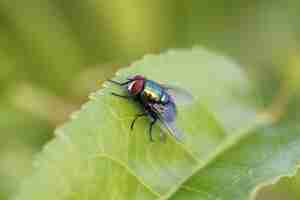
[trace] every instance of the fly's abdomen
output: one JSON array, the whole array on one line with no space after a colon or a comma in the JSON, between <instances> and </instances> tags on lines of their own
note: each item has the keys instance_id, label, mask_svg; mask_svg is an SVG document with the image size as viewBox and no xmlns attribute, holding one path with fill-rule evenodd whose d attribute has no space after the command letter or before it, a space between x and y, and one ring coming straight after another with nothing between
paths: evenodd
<instances>
[{"instance_id":1,"label":"fly's abdomen","mask_svg":"<svg viewBox=\"0 0 300 200\"><path fill-rule=\"evenodd\" d=\"M169 102L169 98L170 99L168 94L167 93L163 91L162 95L161 96L160 100L162 104L167 104Z\"/></svg>"}]
</instances>

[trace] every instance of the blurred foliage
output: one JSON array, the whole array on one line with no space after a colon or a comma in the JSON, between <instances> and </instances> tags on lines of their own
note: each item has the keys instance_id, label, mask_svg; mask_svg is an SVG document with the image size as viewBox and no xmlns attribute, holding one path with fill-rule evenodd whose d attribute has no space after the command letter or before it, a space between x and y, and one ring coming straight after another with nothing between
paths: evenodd
<instances>
[{"instance_id":1,"label":"blurred foliage","mask_svg":"<svg viewBox=\"0 0 300 200\"><path fill-rule=\"evenodd\" d=\"M295 0L263 0L249 1L227 0L201 1L192 0L182 1L168 1L114 0L109 1L101 0L72 1L60 0L0 0L0 95L2 103L0 107L0 121L1 139L4 143L0 149L0 199L6 199L16 188L22 177L30 173L32 156L50 138L54 128L66 120L69 113L77 108L86 98L87 94L99 87L96 81L110 78L117 69L146 54L159 52L169 48L184 47L202 45L233 57L244 65L250 77L256 80L258 95L262 97L261 109L271 110L275 118L281 118L290 121L297 121L299 117L299 89L300 85L299 70L299 16L300 2Z\"/></svg>"},{"instance_id":2,"label":"blurred foliage","mask_svg":"<svg viewBox=\"0 0 300 200\"><path fill-rule=\"evenodd\" d=\"M30 113L24 112L1 101L0 124L1 131L0 152L0 199L7 199L7 196L12 193L17 187L21 177L30 175L31 163L34 153L38 152L43 144L51 138L51 128L46 120L39 119Z\"/></svg>"}]
</instances>

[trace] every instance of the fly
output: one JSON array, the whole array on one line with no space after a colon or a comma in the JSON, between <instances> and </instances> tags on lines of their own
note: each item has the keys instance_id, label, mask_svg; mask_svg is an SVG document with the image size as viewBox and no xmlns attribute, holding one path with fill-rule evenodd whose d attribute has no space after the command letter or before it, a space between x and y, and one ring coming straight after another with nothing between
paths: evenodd
<instances>
[{"instance_id":1,"label":"fly","mask_svg":"<svg viewBox=\"0 0 300 200\"><path fill-rule=\"evenodd\" d=\"M142 117L149 117L151 121L149 128L149 133L150 141L154 141L152 135L152 128L159 120L163 126L167 129L169 133L173 136L179 141L183 141L184 137L183 132L179 130L176 126L176 120L177 110L176 105L179 104L188 103L192 102L193 98L191 94L185 90L181 88L161 84L140 75L136 75L135 77L129 78L124 82L118 82L113 80L109 80L110 82L115 84L121 87L126 91L127 95L123 95L111 92L111 94L118 97L127 99L132 100L138 103L143 109L143 113L137 114L130 126L131 130L133 130L136 120ZM162 131L161 138L163 139L166 137Z\"/></svg>"}]
</instances>

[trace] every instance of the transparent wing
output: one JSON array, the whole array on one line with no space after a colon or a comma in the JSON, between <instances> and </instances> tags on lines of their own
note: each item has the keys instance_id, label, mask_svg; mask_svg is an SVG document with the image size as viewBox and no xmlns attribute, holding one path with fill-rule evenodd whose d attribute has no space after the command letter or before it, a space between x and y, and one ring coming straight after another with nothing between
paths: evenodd
<instances>
[{"instance_id":1,"label":"transparent wing","mask_svg":"<svg viewBox=\"0 0 300 200\"><path fill-rule=\"evenodd\" d=\"M166 85L162 85L169 95L173 98L176 103L176 104L181 105L187 105L192 103L194 99L194 98L190 92L182 88L174 86Z\"/></svg>"},{"instance_id":2,"label":"transparent wing","mask_svg":"<svg viewBox=\"0 0 300 200\"><path fill-rule=\"evenodd\" d=\"M182 142L184 139L184 133L176 127L176 108L174 103L170 103L166 105L157 104L153 104L151 105L152 109L157 115L164 128L174 137L179 141Z\"/></svg>"},{"instance_id":3,"label":"transparent wing","mask_svg":"<svg viewBox=\"0 0 300 200\"><path fill-rule=\"evenodd\" d=\"M175 122L170 122L162 121L163 126L165 127L172 136L176 138L177 141L182 142L184 141L184 133L176 127Z\"/></svg>"}]
</instances>

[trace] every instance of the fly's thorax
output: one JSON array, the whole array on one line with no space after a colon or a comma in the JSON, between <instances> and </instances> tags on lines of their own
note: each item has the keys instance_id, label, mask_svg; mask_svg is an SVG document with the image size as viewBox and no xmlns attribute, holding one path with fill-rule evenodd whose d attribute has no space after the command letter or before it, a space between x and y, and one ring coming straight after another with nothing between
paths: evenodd
<instances>
[{"instance_id":1,"label":"fly's thorax","mask_svg":"<svg viewBox=\"0 0 300 200\"><path fill-rule=\"evenodd\" d=\"M143 92L142 93L142 97L147 101L159 102L161 97L162 92L162 88L157 84L154 81L148 80L145 83Z\"/></svg>"},{"instance_id":2,"label":"fly's thorax","mask_svg":"<svg viewBox=\"0 0 300 200\"><path fill-rule=\"evenodd\" d=\"M168 95L160 85L153 81L149 80L147 80L144 85L144 89L141 95L142 95L142 98L146 101L156 102L164 104L168 102L169 101L169 97Z\"/></svg>"}]
</instances>

